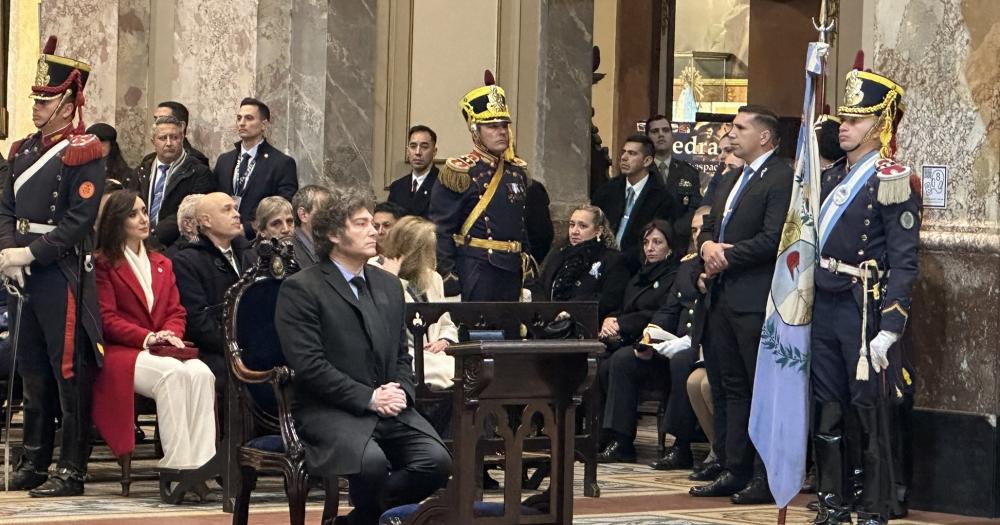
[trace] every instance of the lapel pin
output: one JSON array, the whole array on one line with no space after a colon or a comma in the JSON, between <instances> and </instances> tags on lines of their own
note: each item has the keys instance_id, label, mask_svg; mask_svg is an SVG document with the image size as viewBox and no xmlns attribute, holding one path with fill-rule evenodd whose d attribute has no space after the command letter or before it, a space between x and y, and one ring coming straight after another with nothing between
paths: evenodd
<instances>
[{"instance_id":1,"label":"lapel pin","mask_svg":"<svg viewBox=\"0 0 1000 525\"><path fill-rule=\"evenodd\" d=\"M653 285L653 288L656 289L659 287L659 282L657 281L655 281Z\"/></svg>"},{"instance_id":2,"label":"lapel pin","mask_svg":"<svg viewBox=\"0 0 1000 525\"><path fill-rule=\"evenodd\" d=\"M263 156L263 158L267 159L269 155L266 152Z\"/></svg>"},{"instance_id":3,"label":"lapel pin","mask_svg":"<svg viewBox=\"0 0 1000 525\"><path fill-rule=\"evenodd\" d=\"M157 269L159 273L162 273L163 272L163 268L162 267L158 267Z\"/></svg>"}]
</instances>

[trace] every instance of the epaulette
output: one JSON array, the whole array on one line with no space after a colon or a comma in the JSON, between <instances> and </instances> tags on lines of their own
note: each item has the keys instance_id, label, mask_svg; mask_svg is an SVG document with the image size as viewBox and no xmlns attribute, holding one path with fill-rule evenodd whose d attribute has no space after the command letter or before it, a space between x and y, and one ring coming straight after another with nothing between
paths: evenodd
<instances>
[{"instance_id":1,"label":"epaulette","mask_svg":"<svg viewBox=\"0 0 1000 525\"><path fill-rule=\"evenodd\" d=\"M526 169L528 166L527 162L526 162L522 159L518 157L514 157L513 159L509 161L510 163L511 164L517 167L524 169Z\"/></svg>"},{"instance_id":2,"label":"epaulette","mask_svg":"<svg viewBox=\"0 0 1000 525\"><path fill-rule=\"evenodd\" d=\"M464 159L469 156L464 156L459 158L448 158L441 170L438 176L438 180L443 186L456 193L463 193L467 190L471 183L471 179L467 171L473 166Z\"/></svg>"},{"instance_id":3,"label":"epaulette","mask_svg":"<svg viewBox=\"0 0 1000 525\"><path fill-rule=\"evenodd\" d=\"M101 158L103 153L100 140L94 134L83 134L81 135L75 135L70 138L68 147L64 151L62 159L63 163L68 166L80 166Z\"/></svg>"},{"instance_id":4,"label":"epaulette","mask_svg":"<svg viewBox=\"0 0 1000 525\"><path fill-rule=\"evenodd\" d=\"M13 142L12 144L7 157L8 162L12 162L19 149L21 145L27 138Z\"/></svg>"},{"instance_id":5,"label":"epaulette","mask_svg":"<svg viewBox=\"0 0 1000 525\"><path fill-rule=\"evenodd\" d=\"M912 171L909 167L898 163L891 159L880 159L875 164L879 185L877 200L884 205L898 204L907 201L911 195L911 187L910 176Z\"/></svg>"},{"instance_id":6,"label":"epaulette","mask_svg":"<svg viewBox=\"0 0 1000 525\"><path fill-rule=\"evenodd\" d=\"M693 259L697 257L699 255L696 253L690 253L686 255L681 259L681 262L686 262Z\"/></svg>"}]
</instances>

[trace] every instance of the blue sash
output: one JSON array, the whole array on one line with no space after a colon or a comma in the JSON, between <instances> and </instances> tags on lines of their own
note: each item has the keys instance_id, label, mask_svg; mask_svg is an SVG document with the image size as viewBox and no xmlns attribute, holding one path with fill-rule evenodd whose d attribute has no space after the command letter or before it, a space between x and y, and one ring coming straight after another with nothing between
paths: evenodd
<instances>
[{"instance_id":1,"label":"blue sash","mask_svg":"<svg viewBox=\"0 0 1000 525\"><path fill-rule=\"evenodd\" d=\"M854 199L876 170L875 165L880 157L876 150L863 157L851 170L848 174L823 201L820 212L819 227L819 247L821 252L833 228L849 205Z\"/></svg>"}]
</instances>

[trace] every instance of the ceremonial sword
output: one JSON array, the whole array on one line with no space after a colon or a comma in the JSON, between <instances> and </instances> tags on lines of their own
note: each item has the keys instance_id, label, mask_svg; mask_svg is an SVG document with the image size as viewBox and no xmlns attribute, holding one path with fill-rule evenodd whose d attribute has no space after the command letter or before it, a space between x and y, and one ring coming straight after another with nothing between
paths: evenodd
<instances>
[{"instance_id":1,"label":"ceremonial sword","mask_svg":"<svg viewBox=\"0 0 1000 525\"><path fill-rule=\"evenodd\" d=\"M10 470L10 442L13 406L13 391L16 369L19 333L21 325L21 318L24 304L28 298L10 278L3 277L2 285L10 296L16 298L17 307L12 326L10 341L11 352L6 402L7 404L4 428L4 490L9 491Z\"/></svg>"}]
</instances>

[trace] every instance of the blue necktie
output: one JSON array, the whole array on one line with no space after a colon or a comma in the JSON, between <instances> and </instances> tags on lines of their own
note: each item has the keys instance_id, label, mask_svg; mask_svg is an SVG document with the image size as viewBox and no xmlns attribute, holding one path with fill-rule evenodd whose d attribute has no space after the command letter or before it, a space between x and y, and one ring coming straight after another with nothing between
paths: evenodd
<instances>
[{"instance_id":1,"label":"blue necktie","mask_svg":"<svg viewBox=\"0 0 1000 525\"><path fill-rule=\"evenodd\" d=\"M167 165L161 164L158 169L159 173L154 184L149 216L151 223L155 225L158 221L158 216L161 208L169 166Z\"/></svg>"},{"instance_id":2,"label":"blue necktie","mask_svg":"<svg viewBox=\"0 0 1000 525\"><path fill-rule=\"evenodd\" d=\"M249 153L244 153L238 167L238 173L236 186L234 189L234 195L241 196L244 191L246 183L248 162L249 162L250 157Z\"/></svg>"},{"instance_id":3,"label":"blue necktie","mask_svg":"<svg viewBox=\"0 0 1000 525\"><path fill-rule=\"evenodd\" d=\"M748 183L752 178L754 171L749 165L746 165L737 186L732 195L732 198L727 200L728 206L726 210L724 210L724 215L720 231L719 240L720 243L724 241L724 236L726 227L732 215L732 209L737 203L741 194L745 189Z\"/></svg>"},{"instance_id":4,"label":"blue necktie","mask_svg":"<svg viewBox=\"0 0 1000 525\"><path fill-rule=\"evenodd\" d=\"M635 192L634 187L627 187L625 208L616 236L616 241L620 248L621 242L629 221L631 212L635 202Z\"/></svg>"}]
</instances>

